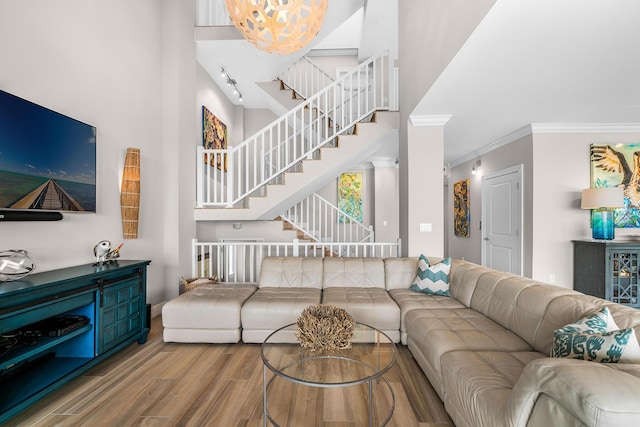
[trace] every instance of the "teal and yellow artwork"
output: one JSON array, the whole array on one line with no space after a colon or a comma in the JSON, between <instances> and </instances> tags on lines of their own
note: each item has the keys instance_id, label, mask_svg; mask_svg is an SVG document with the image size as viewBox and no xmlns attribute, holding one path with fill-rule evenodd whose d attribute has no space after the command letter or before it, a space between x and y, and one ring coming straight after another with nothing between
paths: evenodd
<instances>
[{"instance_id":1,"label":"teal and yellow artwork","mask_svg":"<svg viewBox=\"0 0 640 427\"><path fill-rule=\"evenodd\" d=\"M470 212L469 205L469 192L470 180L465 180L459 181L454 184L454 235L460 237L469 237Z\"/></svg>"},{"instance_id":2,"label":"teal and yellow artwork","mask_svg":"<svg viewBox=\"0 0 640 427\"><path fill-rule=\"evenodd\" d=\"M610 187L623 187L625 208L614 209L614 218L615 228L635 228L640 227L640 143L633 143L629 144L592 144L590 148L591 188Z\"/></svg>"},{"instance_id":3,"label":"teal and yellow artwork","mask_svg":"<svg viewBox=\"0 0 640 427\"><path fill-rule=\"evenodd\" d=\"M362 199L363 179L363 174L360 172L356 172L352 173L344 173L340 175L338 183L338 208L343 212L347 214L351 218L341 216L340 215L339 222L352 222L351 217L354 220L361 223L363 219Z\"/></svg>"}]
</instances>

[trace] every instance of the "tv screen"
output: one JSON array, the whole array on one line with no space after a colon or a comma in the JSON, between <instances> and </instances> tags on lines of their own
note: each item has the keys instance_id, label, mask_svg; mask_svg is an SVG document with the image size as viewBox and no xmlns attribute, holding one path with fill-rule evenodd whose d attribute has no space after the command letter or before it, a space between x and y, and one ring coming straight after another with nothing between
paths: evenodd
<instances>
[{"instance_id":1,"label":"tv screen","mask_svg":"<svg viewBox=\"0 0 640 427\"><path fill-rule=\"evenodd\" d=\"M84 123L0 90L0 208L5 209L47 210L56 211L79 211L96 212L96 128Z\"/></svg>"}]
</instances>

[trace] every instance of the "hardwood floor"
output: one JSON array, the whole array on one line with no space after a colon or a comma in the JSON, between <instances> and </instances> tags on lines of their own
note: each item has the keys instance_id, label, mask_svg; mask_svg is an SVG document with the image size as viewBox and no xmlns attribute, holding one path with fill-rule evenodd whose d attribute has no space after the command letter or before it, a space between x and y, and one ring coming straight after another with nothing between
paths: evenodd
<instances>
[{"instance_id":1,"label":"hardwood floor","mask_svg":"<svg viewBox=\"0 0 640 427\"><path fill-rule=\"evenodd\" d=\"M11 426L193 426L250 427L262 426L262 380L263 372L259 344L179 344L163 342L160 316L154 318L148 342L143 345L134 344L40 401L7 423ZM293 427L319 426L328 427L351 427L368 425L365 391L357 387L329 389L306 387L280 380L270 391L269 409L281 424ZM385 376L395 395L395 412L388 426L401 427L452 427L453 423L445 411L442 403L405 346L399 345L397 363ZM376 419L384 419L384 408L391 404L389 392L376 390Z\"/></svg>"}]
</instances>

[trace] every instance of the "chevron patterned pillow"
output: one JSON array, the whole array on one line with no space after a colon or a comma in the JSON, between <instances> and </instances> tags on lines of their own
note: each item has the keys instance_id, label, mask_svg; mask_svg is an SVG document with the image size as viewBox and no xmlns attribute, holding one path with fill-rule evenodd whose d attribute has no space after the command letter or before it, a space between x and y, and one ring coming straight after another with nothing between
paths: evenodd
<instances>
[{"instance_id":1,"label":"chevron patterned pillow","mask_svg":"<svg viewBox=\"0 0 640 427\"><path fill-rule=\"evenodd\" d=\"M420 255L418 262L417 274L410 288L412 290L434 295L447 296L451 296L449 290L449 277L451 258L446 258L436 265L430 266L428 259L424 255Z\"/></svg>"}]
</instances>

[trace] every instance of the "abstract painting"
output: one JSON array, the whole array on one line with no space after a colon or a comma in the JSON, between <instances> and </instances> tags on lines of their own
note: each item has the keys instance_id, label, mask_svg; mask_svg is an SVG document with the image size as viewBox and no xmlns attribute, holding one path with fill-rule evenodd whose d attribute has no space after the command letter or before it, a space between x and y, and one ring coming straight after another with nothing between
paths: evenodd
<instances>
[{"instance_id":1,"label":"abstract painting","mask_svg":"<svg viewBox=\"0 0 640 427\"><path fill-rule=\"evenodd\" d=\"M340 175L338 183L338 208L356 221L361 223L363 219L362 200L363 177L363 173L359 172L353 173L344 173ZM352 220L341 215L338 222L352 222Z\"/></svg>"},{"instance_id":2,"label":"abstract painting","mask_svg":"<svg viewBox=\"0 0 640 427\"><path fill-rule=\"evenodd\" d=\"M640 142L630 144L592 144L590 148L591 184L592 188L622 186L624 190L624 200L625 208L614 209L614 217L615 227L622 228L636 228L640 226Z\"/></svg>"},{"instance_id":3,"label":"abstract painting","mask_svg":"<svg viewBox=\"0 0 640 427\"><path fill-rule=\"evenodd\" d=\"M202 107L203 127L203 145L205 149L226 149L228 144L227 139L227 126L223 123L204 106ZM227 169L226 154L214 154L209 162L208 155L205 154L205 162L213 166L217 166L217 168L226 172Z\"/></svg>"},{"instance_id":4,"label":"abstract painting","mask_svg":"<svg viewBox=\"0 0 640 427\"><path fill-rule=\"evenodd\" d=\"M470 179L455 182L453 191L454 193L454 232L456 236L463 237L469 237L470 212L469 205L469 193Z\"/></svg>"}]
</instances>

